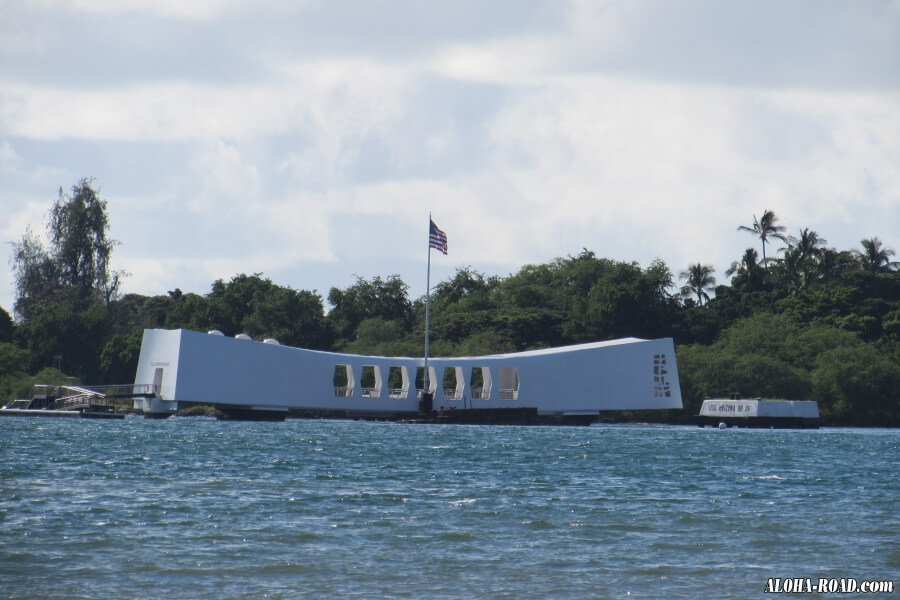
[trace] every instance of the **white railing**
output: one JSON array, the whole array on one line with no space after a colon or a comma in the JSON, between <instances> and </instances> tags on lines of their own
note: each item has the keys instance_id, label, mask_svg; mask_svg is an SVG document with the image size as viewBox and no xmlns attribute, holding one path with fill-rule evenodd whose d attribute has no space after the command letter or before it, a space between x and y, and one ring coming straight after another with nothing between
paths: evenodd
<instances>
[{"instance_id":1,"label":"white railing","mask_svg":"<svg viewBox=\"0 0 900 600\"><path fill-rule=\"evenodd\" d=\"M362 388L361 393L362 397L373 398L379 398L381 394L381 388Z\"/></svg>"},{"instance_id":2,"label":"white railing","mask_svg":"<svg viewBox=\"0 0 900 600\"><path fill-rule=\"evenodd\" d=\"M53 405L54 409L61 410L77 408L82 408L99 406L108 407L108 402L105 397L99 394L87 393L82 394L76 394L63 397L57 400Z\"/></svg>"},{"instance_id":3,"label":"white railing","mask_svg":"<svg viewBox=\"0 0 900 600\"><path fill-rule=\"evenodd\" d=\"M463 400L463 392L454 388L444 388L444 395L445 399L450 401Z\"/></svg>"},{"instance_id":4,"label":"white railing","mask_svg":"<svg viewBox=\"0 0 900 600\"><path fill-rule=\"evenodd\" d=\"M499 400L516 400L517 396L518 390L512 389L498 389Z\"/></svg>"},{"instance_id":5,"label":"white railing","mask_svg":"<svg viewBox=\"0 0 900 600\"><path fill-rule=\"evenodd\" d=\"M471 390L472 400L488 400L490 396L490 389L485 390L482 388L476 388Z\"/></svg>"},{"instance_id":6,"label":"white railing","mask_svg":"<svg viewBox=\"0 0 900 600\"><path fill-rule=\"evenodd\" d=\"M54 396L60 400L71 396L88 394L103 397L129 398L135 396L154 396L159 394L161 386L153 384L122 384L91 386L54 386L43 384L33 386L31 397L41 397Z\"/></svg>"},{"instance_id":7,"label":"white railing","mask_svg":"<svg viewBox=\"0 0 900 600\"><path fill-rule=\"evenodd\" d=\"M334 386L335 397L352 397L353 393L353 387L342 387Z\"/></svg>"},{"instance_id":8,"label":"white railing","mask_svg":"<svg viewBox=\"0 0 900 600\"><path fill-rule=\"evenodd\" d=\"M408 388L389 388L389 394L390 398L405 398L409 392Z\"/></svg>"}]
</instances>

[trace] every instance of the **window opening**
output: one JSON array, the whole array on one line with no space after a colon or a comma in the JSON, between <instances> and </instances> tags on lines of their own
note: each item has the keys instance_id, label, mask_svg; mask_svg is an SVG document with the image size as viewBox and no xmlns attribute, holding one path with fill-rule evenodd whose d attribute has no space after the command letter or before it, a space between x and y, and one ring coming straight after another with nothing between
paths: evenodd
<instances>
[{"instance_id":1,"label":"window opening","mask_svg":"<svg viewBox=\"0 0 900 600\"><path fill-rule=\"evenodd\" d=\"M428 368L429 392L433 394L436 389L437 385L436 371L434 367L430 366ZM417 367L416 382L416 388L420 396L424 388L424 367Z\"/></svg>"},{"instance_id":2,"label":"window opening","mask_svg":"<svg viewBox=\"0 0 900 600\"><path fill-rule=\"evenodd\" d=\"M498 392L500 400L516 400L519 389L519 380L518 369L515 367L500 367L498 377Z\"/></svg>"},{"instance_id":3,"label":"window opening","mask_svg":"<svg viewBox=\"0 0 900 600\"><path fill-rule=\"evenodd\" d=\"M388 378L389 394L391 398L406 398L409 390L409 378L407 368L403 366L391 366L389 369Z\"/></svg>"},{"instance_id":4,"label":"window opening","mask_svg":"<svg viewBox=\"0 0 900 600\"><path fill-rule=\"evenodd\" d=\"M486 367L473 367L471 372L470 383L470 387L473 400L489 400L492 385L490 369Z\"/></svg>"},{"instance_id":5,"label":"window opening","mask_svg":"<svg viewBox=\"0 0 900 600\"><path fill-rule=\"evenodd\" d=\"M380 397L382 386L381 372L379 366L369 365L363 365L361 375L361 394L363 397L376 398Z\"/></svg>"},{"instance_id":6,"label":"window opening","mask_svg":"<svg viewBox=\"0 0 900 600\"><path fill-rule=\"evenodd\" d=\"M443 383L444 395L447 400L459 400L463 399L464 393L464 379L461 367L445 367L443 371Z\"/></svg>"},{"instance_id":7,"label":"window opening","mask_svg":"<svg viewBox=\"0 0 900 600\"><path fill-rule=\"evenodd\" d=\"M162 368L155 368L154 378L153 391L155 395L161 395L162 384L164 369Z\"/></svg>"},{"instance_id":8,"label":"window opening","mask_svg":"<svg viewBox=\"0 0 900 600\"><path fill-rule=\"evenodd\" d=\"M355 384L352 368L348 365L340 364L335 366L333 381L335 394L336 397L352 397Z\"/></svg>"}]
</instances>

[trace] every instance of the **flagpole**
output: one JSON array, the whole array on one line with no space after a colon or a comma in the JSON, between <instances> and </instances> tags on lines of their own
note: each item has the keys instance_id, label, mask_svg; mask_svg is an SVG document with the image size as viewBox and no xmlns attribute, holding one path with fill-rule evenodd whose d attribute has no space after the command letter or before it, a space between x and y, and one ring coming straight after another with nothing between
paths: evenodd
<instances>
[{"instance_id":1,"label":"flagpole","mask_svg":"<svg viewBox=\"0 0 900 600\"><path fill-rule=\"evenodd\" d=\"M428 249L427 269L426 290L426 308L425 331L425 345L424 368L424 380L423 398L429 391L428 363L429 349L430 310L430 267L431 245L429 240ZM431 230L431 213L429 213L429 239Z\"/></svg>"}]
</instances>

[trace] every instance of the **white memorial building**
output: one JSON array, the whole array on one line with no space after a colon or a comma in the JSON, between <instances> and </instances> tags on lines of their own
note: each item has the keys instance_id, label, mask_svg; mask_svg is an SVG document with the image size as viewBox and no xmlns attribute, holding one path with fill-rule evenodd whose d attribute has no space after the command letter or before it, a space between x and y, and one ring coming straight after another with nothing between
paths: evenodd
<instances>
[{"instance_id":1,"label":"white memorial building","mask_svg":"<svg viewBox=\"0 0 900 600\"><path fill-rule=\"evenodd\" d=\"M426 366L425 358L363 356L286 347L273 340L255 341L243 334L233 338L216 331L204 333L191 330L148 330L144 330L135 386L153 385L156 397L135 401L135 406L149 416L167 417L184 402L215 405L218 410L238 418L284 418L290 409L341 411L358 415L395 417L406 413L412 418L422 410L535 409L538 415L581 418L598 417L604 410L682 409L682 402L673 339L646 340L632 338L516 353L469 357L427 359L427 380L432 404L422 404L423 391L415 386L418 372Z\"/></svg>"}]
</instances>

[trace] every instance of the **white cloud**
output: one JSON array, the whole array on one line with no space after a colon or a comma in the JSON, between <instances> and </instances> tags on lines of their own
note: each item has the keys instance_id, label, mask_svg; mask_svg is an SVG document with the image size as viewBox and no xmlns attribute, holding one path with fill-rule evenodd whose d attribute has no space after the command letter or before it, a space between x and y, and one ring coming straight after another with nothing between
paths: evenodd
<instances>
[{"instance_id":1,"label":"white cloud","mask_svg":"<svg viewBox=\"0 0 900 600\"><path fill-rule=\"evenodd\" d=\"M516 11L506 4L478 5L482 21L472 23L473 5L364 7L347 16L328 3L166 2L81 0L30 5L25 13L14 10L9 22L29 25L30 51L0 41L0 169L4 174L0 229L16 238L23 233L25 204L94 174L111 202L112 236L124 242L116 254L133 274L125 287L151 294L178 287L205 290L213 279L241 272L303 272L325 266L307 286L322 289L383 265L383 275L423 258L423 221L429 210L450 236L450 263L506 271L588 249L619 260L665 259L676 273L697 260L724 269L755 241L734 229L765 209L774 210L792 232L808 226L842 249L874 234L900 248L894 224L900 217L900 48L894 32L900 24L900 2L870 3L611 2L531 3ZM78 17L73 37L58 36L60 21ZM150 33L138 34L133 23L146 24Z\"/></svg>"},{"instance_id":2,"label":"white cloud","mask_svg":"<svg viewBox=\"0 0 900 600\"><path fill-rule=\"evenodd\" d=\"M18 169L21 164L21 159L8 141L2 140L0 143L0 174L11 174Z\"/></svg>"},{"instance_id":3,"label":"white cloud","mask_svg":"<svg viewBox=\"0 0 900 600\"><path fill-rule=\"evenodd\" d=\"M248 9L250 4L244 0L193 0L186 2L179 0L38 0L45 9L66 9L94 14L119 15L140 14L163 18L205 21L219 19L226 15L242 12Z\"/></svg>"}]
</instances>

